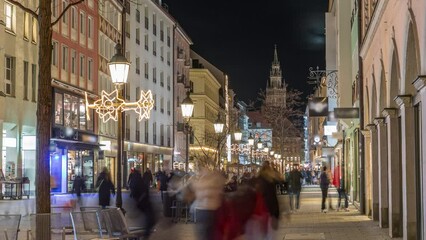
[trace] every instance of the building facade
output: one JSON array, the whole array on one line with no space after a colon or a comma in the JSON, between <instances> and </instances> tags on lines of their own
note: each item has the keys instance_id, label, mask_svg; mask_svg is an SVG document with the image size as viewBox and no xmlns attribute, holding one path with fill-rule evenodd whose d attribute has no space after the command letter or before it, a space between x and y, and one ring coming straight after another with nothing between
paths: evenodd
<instances>
[{"instance_id":1,"label":"building facade","mask_svg":"<svg viewBox=\"0 0 426 240\"><path fill-rule=\"evenodd\" d=\"M363 73L362 81L364 94L363 98L365 110L363 116L366 126L364 134L365 140L365 151L366 166L370 166L366 175L366 181L370 183L371 206L373 219L379 221L381 228L389 228L389 236L401 236L405 239L424 239L426 235L425 185L423 176L426 168L425 160L424 141L426 134L424 123L426 117L423 103L426 99L425 87L426 62L425 58L426 44L423 40L426 33L426 16L423 11L426 7L426 1L380 1L366 0L361 2L361 19L360 32L361 36L360 51Z\"/></svg>"},{"instance_id":2,"label":"building facade","mask_svg":"<svg viewBox=\"0 0 426 240\"><path fill-rule=\"evenodd\" d=\"M102 90L108 92L112 92L114 88L108 67L108 63L115 53L115 47L118 42L123 42L123 32L124 30L122 26L123 18L123 12L124 6L122 1L114 0L109 0L99 5L99 21L97 30L98 32L98 82L98 90L96 94L100 96ZM116 185L117 170L117 135L118 131L116 122L111 120L107 122L103 122L101 119L97 119L100 148L100 153L95 166L95 173L97 174L105 167L111 172L114 184Z\"/></svg>"},{"instance_id":3,"label":"building facade","mask_svg":"<svg viewBox=\"0 0 426 240\"><path fill-rule=\"evenodd\" d=\"M173 125L175 140L173 159L173 168L184 169L186 158L186 142L190 139L186 139L186 135L184 127L185 123L182 115L182 111L180 107L181 102L185 99L186 93L189 89L189 70L191 66L190 53L190 46L192 45L192 41L179 24L174 27L174 72L173 76L174 88L173 106L174 116L174 125Z\"/></svg>"},{"instance_id":4,"label":"building facade","mask_svg":"<svg viewBox=\"0 0 426 240\"><path fill-rule=\"evenodd\" d=\"M134 112L126 112L125 127L125 148L127 159L124 164L127 172L134 166L141 165L143 170L149 168L153 173L162 170L171 170L174 141L174 134L173 130L174 122L173 96L174 86L174 73L173 69L174 59L174 33L175 21L160 1L140 0L135 2L129 2L130 7L126 9L126 54L132 64L129 74L129 80L125 90L127 99L133 102L139 100L141 90L152 92L154 100L154 107L151 112L150 118L140 122ZM124 180L128 174L124 173Z\"/></svg>"},{"instance_id":5,"label":"building facade","mask_svg":"<svg viewBox=\"0 0 426 240\"><path fill-rule=\"evenodd\" d=\"M224 75L223 73L218 75L217 74L220 70L215 67L199 55L193 51L191 51L192 68L189 69L190 92L190 96L194 103L194 109L193 116L190 121L190 124L193 130L194 139L191 143L190 148L190 158L189 167L192 171L196 170L197 165L213 166L217 167L217 155L221 156L221 150L226 150L223 148L218 149L218 146L222 146L224 139L217 136L214 130L213 124L215 123L218 118L219 113L223 112L223 110L220 106L220 94L222 85L219 78Z\"/></svg>"},{"instance_id":6,"label":"building facade","mask_svg":"<svg viewBox=\"0 0 426 240\"><path fill-rule=\"evenodd\" d=\"M0 1L0 6L3 12L2 24L0 24L0 67L0 87L0 128L3 132L0 136L0 144L2 151L0 158L0 168L3 174L6 179L22 178L25 177L29 178L31 193L35 189L36 133L36 112L38 68L38 25L37 20L31 15L23 11L18 7L6 1ZM25 7L32 9L36 9L36 2L31 1L26 3Z\"/></svg>"},{"instance_id":7,"label":"building facade","mask_svg":"<svg viewBox=\"0 0 426 240\"><path fill-rule=\"evenodd\" d=\"M52 65L53 109L51 141L57 149L51 153L51 176L55 179L56 185L51 192L67 193L72 191L73 181L76 176L83 177L88 190L94 189L95 175L95 164L99 147L98 140L96 119L92 110L86 114L85 101L85 91L93 98L97 95L98 87L98 1L90 0L70 7L53 27L52 42ZM52 5L52 21L56 20L68 5L68 1L53 0Z\"/></svg>"}]
</instances>

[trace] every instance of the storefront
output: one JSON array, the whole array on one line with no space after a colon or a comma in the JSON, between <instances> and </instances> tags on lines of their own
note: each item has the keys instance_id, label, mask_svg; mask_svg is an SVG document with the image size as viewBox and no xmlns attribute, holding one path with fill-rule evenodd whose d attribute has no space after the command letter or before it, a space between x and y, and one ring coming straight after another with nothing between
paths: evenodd
<instances>
[{"instance_id":1,"label":"storefront","mask_svg":"<svg viewBox=\"0 0 426 240\"><path fill-rule=\"evenodd\" d=\"M94 132L94 115L92 109L87 115L85 105L85 101L83 97L74 93L69 92L58 89L54 89L54 109L53 124L51 142L51 155L50 159L51 173L54 183L53 182L52 192L66 193L72 191L74 180L78 175L84 180L86 191L93 191L95 182L95 164L99 151L98 137Z\"/></svg>"}]
</instances>

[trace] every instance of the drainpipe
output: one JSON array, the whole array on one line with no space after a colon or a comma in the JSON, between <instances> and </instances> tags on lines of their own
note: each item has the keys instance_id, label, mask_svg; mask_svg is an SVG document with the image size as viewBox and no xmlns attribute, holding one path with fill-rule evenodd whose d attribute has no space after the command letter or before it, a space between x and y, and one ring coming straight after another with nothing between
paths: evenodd
<instances>
[{"instance_id":1,"label":"drainpipe","mask_svg":"<svg viewBox=\"0 0 426 240\"><path fill-rule=\"evenodd\" d=\"M362 59L360 56L361 44L363 39L361 33L362 15L361 17L362 1L358 0L358 14L357 12L358 18L358 61L359 65L358 74L358 79L359 101L359 121L360 129L365 129L364 116L364 98L363 75L363 70ZM359 160L359 166L360 188L359 192L360 196L360 208L359 210L361 214L365 214L365 192L366 188L365 179L365 159L364 136L360 133L358 138Z\"/></svg>"}]
</instances>

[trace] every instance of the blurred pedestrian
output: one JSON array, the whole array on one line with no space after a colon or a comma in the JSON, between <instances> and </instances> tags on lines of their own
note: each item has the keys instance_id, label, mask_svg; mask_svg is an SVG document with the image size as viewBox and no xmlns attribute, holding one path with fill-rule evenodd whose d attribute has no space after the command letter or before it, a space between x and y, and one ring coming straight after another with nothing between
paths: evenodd
<instances>
[{"instance_id":1,"label":"blurred pedestrian","mask_svg":"<svg viewBox=\"0 0 426 240\"><path fill-rule=\"evenodd\" d=\"M328 195L328 190L330 182L329 179L327 172L327 167L325 166L324 165L323 170L320 176L320 186L322 193L322 197L321 212L327 213L327 210L325 206L326 199Z\"/></svg>"},{"instance_id":2,"label":"blurred pedestrian","mask_svg":"<svg viewBox=\"0 0 426 240\"><path fill-rule=\"evenodd\" d=\"M143 184L142 176L139 170L141 168L134 168L129 176L128 181L128 186L130 190L130 197L136 199L136 200L139 199L140 195L142 194L142 190Z\"/></svg>"},{"instance_id":3,"label":"blurred pedestrian","mask_svg":"<svg viewBox=\"0 0 426 240\"><path fill-rule=\"evenodd\" d=\"M302 174L296 166L290 173L290 195L289 193L290 201L290 210L291 212L295 212L299 209L300 203L301 182L303 178Z\"/></svg>"},{"instance_id":4,"label":"blurred pedestrian","mask_svg":"<svg viewBox=\"0 0 426 240\"><path fill-rule=\"evenodd\" d=\"M256 190L258 194L257 196L261 196L256 200L256 204L255 211L257 216L257 220L253 222L254 221L249 220L248 224L246 229L248 230L246 236L247 240L254 239L265 239L270 240L274 239L275 232L278 228L278 223L280 215L280 211L277 196L276 185L281 179L278 173L273 170L270 165L268 161L264 161L256 179ZM263 212L265 210L267 214L266 220L264 219L263 214L258 214Z\"/></svg>"},{"instance_id":5,"label":"blurred pedestrian","mask_svg":"<svg viewBox=\"0 0 426 240\"><path fill-rule=\"evenodd\" d=\"M78 175L74 178L72 189L72 193L75 193L78 198L81 197L81 192L85 190L85 186L84 179Z\"/></svg>"},{"instance_id":6,"label":"blurred pedestrian","mask_svg":"<svg viewBox=\"0 0 426 240\"><path fill-rule=\"evenodd\" d=\"M148 189L152 186L153 180L153 176L150 169L148 168L147 168L142 177L143 183L145 188L146 186Z\"/></svg>"},{"instance_id":7,"label":"blurred pedestrian","mask_svg":"<svg viewBox=\"0 0 426 240\"><path fill-rule=\"evenodd\" d=\"M154 207L151 200L150 195L150 185L152 182L152 175L149 170L144 173L140 191L141 193L138 200L137 201L137 207L142 211L143 215L143 224L145 232L144 233L144 239L148 239L152 233L155 225L157 221L157 217L154 210ZM149 174L151 178L148 177L148 173Z\"/></svg>"},{"instance_id":8,"label":"blurred pedestrian","mask_svg":"<svg viewBox=\"0 0 426 240\"><path fill-rule=\"evenodd\" d=\"M197 239L202 240L210 240L217 239L216 225L217 215L217 210L221 207L223 200L223 191L225 183L225 179L221 173L211 171L204 167L201 167L199 171L199 178L192 183L192 188L195 194L195 198L194 205L196 208L197 223L195 227Z\"/></svg>"},{"instance_id":9,"label":"blurred pedestrian","mask_svg":"<svg viewBox=\"0 0 426 240\"><path fill-rule=\"evenodd\" d=\"M110 173L106 167L104 167L99 175L97 179L96 186L98 190L99 201L99 205L104 209L108 206L110 205L110 198L111 192L114 196L115 195L115 191L114 186L111 180L111 176Z\"/></svg>"},{"instance_id":10,"label":"blurred pedestrian","mask_svg":"<svg viewBox=\"0 0 426 240\"><path fill-rule=\"evenodd\" d=\"M333 179L333 184L336 188L338 193L338 198L337 211L339 211L341 207L341 201L343 197L344 199L344 207L345 211L349 211L348 206L348 199L344 186L344 184L341 184L341 171L339 163L335 168L334 170Z\"/></svg>"},{"instance_id":11,"label":"blurred pedestrian","mask_svg":"<svg viewBox=\"0 0 426 240\"><path fill-rule=\"evenodd\" d=\"M161 199L163 202L163 192L168 190L168 183L169 179L165 172L166 171L160 171L158 175L159 190L161 193Z\"/></svg>"}]
</instances>

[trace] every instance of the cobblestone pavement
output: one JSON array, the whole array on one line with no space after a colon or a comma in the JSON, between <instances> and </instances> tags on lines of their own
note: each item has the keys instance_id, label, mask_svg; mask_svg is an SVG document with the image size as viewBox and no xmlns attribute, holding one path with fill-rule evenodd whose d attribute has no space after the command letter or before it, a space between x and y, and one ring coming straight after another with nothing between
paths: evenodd
<instances>
[{"instance_id":1,"label":"cobblestone pavement","mask_svg":"<svg viewBox=\"0 0 426 240\"><path fill-rule=\"evenodd\" d=\"M376 240L391 239L388 235L388 229L380 229L377 222L372 221L367 217L358 213L354 206L350 205L350 211L348 212L331 210L326 213L320 213L320 207L321 201L319 188L309 187L301 193L301 207L299 211L290 214L288 210L289 200L287 195L280 195L279 198L281 208L283 212L275 239L280 240L296 240L300 239L309 240L319 239L334 240L353 240L357 239L368 240ZM161 204L157 204L159 222L156 227L156 231L152 236L151 240L195 240L193 228L195 224L190 222L172 223L170 218L163 217L162 213ZM26 240L26 229L29 229L29 213L34 212L34 199L27 200L18 200L14 201L4 200L0 200L0 214L11 213L18 213L23 215L19 240ZM123 192L123 205L127 211L126 218L130 226L140 226L142 222L142 214L132 205L134 205L127 192ZM97 206L97 198L95 195L85 194L80 204L86 206ZM60 196L56 196L56 205L60 205L69 201L71 195L64 195ZM154 201L160 203L161 201L159 194L153 194ZM331 195L333 199L333 204L336 205L336 195L334 191Z\"/></svg>"}]
</instances>

